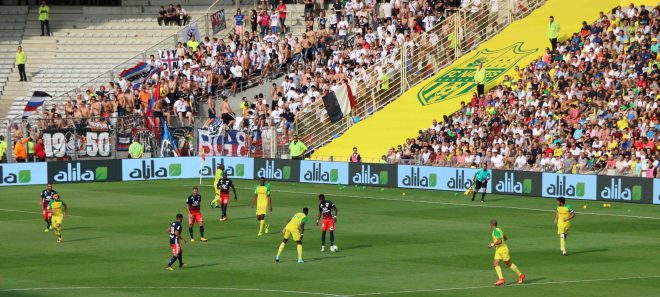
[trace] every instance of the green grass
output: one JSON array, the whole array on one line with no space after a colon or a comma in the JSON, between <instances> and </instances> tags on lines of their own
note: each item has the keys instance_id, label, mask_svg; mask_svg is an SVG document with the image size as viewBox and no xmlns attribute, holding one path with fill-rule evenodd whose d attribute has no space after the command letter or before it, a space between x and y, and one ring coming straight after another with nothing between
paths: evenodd
<instances>
[{"instance_id":1,"label":"green grass","mask_svg":"<svg viewBox=\"0 0 660 297\"><path fill-rule=\"evenodd\" d=\"M209 179L202 190L208 242L183 244L186 269L167 272L164 268L171 254L165 230L177 212L185 213L184 202L196 180L161 181L55 185L71 209L64 223L64 243L57 244L53 233L44 233L37 196L42 186L3 187L0 203L0 296L304 296L313 293L344 295L390 292L392 296L658 296L660 289L660 207L648 205L613 204L612 208L604 208L595 202L571 201L577 213L568 241L569 257L561 257L554 219L555 200L489 195L486 204L472 203L463 195L445 192L371 188L364 189L285 183L272 183L274 212L267 217L272 233L257 239L258 226L250 205L254 181L237 181L239 201L231 201L228 222L218 222L219 210L207 207L211 192ZM505 277L511 285L496 288L490 286L497 279L492 267L493 251L486 248L490 240L488 221L496 217L507 236L512 259L528 277L528 285L514 285L515 275L503 265ZM312 210L304 241L305 264L296 264L295 244L289 242L281 263L275 264L274 257L282 235L278 231L291 216L305 206ZM340 253L320 252L320 229L314 225L318 195L322 191L339 207L336 238ZM184 224L184 237L189 235ZM61 288L37 290L33 288Z\"/></svg>"}]
</instances>

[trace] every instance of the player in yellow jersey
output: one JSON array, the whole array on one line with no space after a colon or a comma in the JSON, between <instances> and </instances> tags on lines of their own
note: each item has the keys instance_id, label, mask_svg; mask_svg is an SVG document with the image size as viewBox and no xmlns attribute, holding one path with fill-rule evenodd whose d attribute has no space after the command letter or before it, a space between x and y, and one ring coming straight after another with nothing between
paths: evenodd
<instances>
[{"instance_id":1,"label":"player in yellow jersey","mask_svg":"<svg viewBox=\"0 0 660 297\"><path fill-rule=\"evenodd\" d=\"M522 284L526 276L518 269L516 265L512 263L510 258L509 251L508 247L505 242L508 239L501 229L498 226L497 220L492 219L490 223L492 231L492 243L488 244L488 248L495 248L495 252L493 265L498 276L498 281L493 285L498 286L504 285L505 281L503 277L501 268L499 265L500 261L504 261L506 265L518 275L518 283Z\"/></svg>"},{"instance_id":2,"label":"player in yellow jersey","mask_svg":"<svg viewBox=\"0 0 660 297\"><path fill-rule=\"evenodd\" d=\"M285 247L287 242L290 237L297 242L298 263L304 263L302 256L302 243L304 228L304 226L307 221L308 208L303 208L302 212L296 213L288 222L286 226L282 229L283 237L282 242L279 247L275 261L280 263L280 257Z\"/></svg>"},{"instance_id":3,"label":"player in yellow jersey","mask_svg":"<svg viewBox=\"0 0 660 297\"><path fill-rule=\"evenodd\" d=\"M256 217L259 223L259 231L258 236L262 236L265 231L266 235L269 231L269 225L265 221L265 216L268 210L272 211L272 203L270 193L270 184L265 184L265 178L261 177L260 181L260 185L255 188L254 196L252 206L254 208L256 204Z\"/></svg>"},{"instance_id":4,"label":"player in yellow jersey","mask_svg":"<svg viewBox=\"0 0 660 297\"><path fill-rule=\"evenodd\" d=\"M575 217L575 213L571 206L566 204L566 200L563 196L556 199L558 204L556 215L554 221L557 226L557 232L560 238L560 248L564 256L567 256L566 243L567 234L571 224L570 221Z\"/></svg>"},{"instance_id":5,"label":"player in yellow jersey","mask_svg":"<svg viewBox=\"0 0 660 297\"><path fill-rule=\"evenodd\" d=\"M55 233L57 236L57 241L60 242L62 241L61 226L64 218L67 212L67 205L60 198L59 194L55 193L52 198L48 205L48 210L52 213L51 220L53 227L54 225Z\"/></svg>"},{"instance_id":6,"label":"player in yellow jersey","mask_svg":"<svg viewBox=\"0 0 660 297\"><path fill-rule=\"evenodd\" d=\"M217 167L214 179L213 186L215 193L214 199L210 202L211 208L218 208L220 203L221 196L221 192L219 188L217 188L218 181L222 178L224 171L225 168L223 163L221 163L217 165Z\"/></svg>"}]
</instances>

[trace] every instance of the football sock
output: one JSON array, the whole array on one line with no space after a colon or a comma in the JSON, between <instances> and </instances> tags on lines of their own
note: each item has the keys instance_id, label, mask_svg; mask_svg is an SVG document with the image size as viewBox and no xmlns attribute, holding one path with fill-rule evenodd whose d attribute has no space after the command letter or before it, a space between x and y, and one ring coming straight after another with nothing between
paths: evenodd
<instances>
[{"instance_id":1,"label":"football sock","mask_svg":"<svg viewBox=\"0 0 660 297\"><path fill-rule=\"evenodd\" d=\"M331 245L334 245L334 232L332 231L330 231L330 239Z\"/></svg>"},{"instance_id":2,"label":"football sock","mask_svg":"<svg viewBox=\"0 0 660 297\"><path fill-rule=\"evenodd\" d=\"M264 229L265 225L265 218L264 220L260 220L259 223L260 224L259 228L259 232L262 233Z\"/></svg>"},{"instance_id":3,"label":"football sock","mask_svg":"<svg viewBox=\"0 0 660 297\"><path fill-rule=\"evenodd\" d=\"M472 197L472 201L475 199L476 195L476 193L478 192L474 191Z\"/></svg>"},{"instance_id":4,"label":"football sock","mask_svg":"<svg viewBox=\"0 0 660 297\"><path fill-rule=\"evenodd\" d=\"M172 256L172 257L167 266L170 267L172 266L175 261L176 263L177 257L178 256Z\"/></svg>"},{"instance_id":5,"label":"football sock","mask_svg":"<svg viewBox=\"0 0 660 297\"><path fill-rule=\"evenodd\" d=\"M216 194L216 195L212 201L213 202L211 202L213 206L214 204L214 206L218 204L220 198L219 195Z\"/></svg>"},{"instance_id":6,"label":"football sock","mask_svg":"<svg viewBox=\"0 0 660 297\"><path fill-rule=\"evenodd\" d=\"M303 250L302 248L302 244L297 244L298 259L302 259L302 254Z\"/></svg>"},{"instance_id":7,"label":"football sock","mask_svg":"<svg viewBox=\"0 0 660 297\"><path fill-rule=\"evenodd\" d=\"M286 245L286 244L282 242L279 247L278 250L277 255L278 259L281 255Z\"/></svg>"},{"instance_id":8,"label":"football sock","mask_svg":"<svg viewBox=\"0 0 660 297\"><path fill-rule=\"evenodd\" d=\"M564 237L560 237L560 242L561 250L564 252L566 252L566 241Z\"/></svg>"},{"instance_id":9,"label":"football sock","mask_svg":"<svg viewBox=\"0 0 660 297\"><path fill-rule=\"evenodd\" d=\"M516 265L512 263L512 265L510 267L511 270L514 271L519 277L522 274L520 270L518 269Z\"/></svg>"},{"instance_id":10,"label":"football sock","mask_svg":"<svg viewBox=\"0 0 660 297\"><path fill-rule=\"evenodd\" d=\"M326 232L324 231L322 231L322 235L321 238L322 242L322 246L326 245L325 244L326 236Z\"/></svg>"},{"instance_id":11,"label":"football sock","mask_svg":"<svg viewBox=\"0 0 660 297\"><path fill-rule=\"evenodd\" d=\"M59 237L61 236L61 232L60 228L55 228L55 234Z\"/></svg>"},{"instance_id":12,"label":"football sock","mask_svg":"<svg viewBox=\"0 0 660 297\"><path fill-rule=\"evenodd\" d=\"M200 236L203 237L204 237L204 226L200 226L199 228L200 232Z\"/></svg>"},{"instance_id":13,"label":"football sock","mask_svg":"<svg viewBox=\"0 0 660 297\"><path fill-rule=\"evenodd\" d=\"M180 267L181 266L183 265L183 261L182 258L183 256L182 251L180 251L177 257L179 262Z\"/></svg>"},{"instance_id":14,"label":"football sock","mask_svg":"<svg viewBox=\"0 0 660 297\"><path fill-rule=\"evenodd\" d=\"M498 276L498 279L503 279L502 271L500 266L499 265L494 267L496 272Z\"/></svg>"},{"instance_id":15,"label":"football sock","mask_svg":"<svg viewBox=\"0 0 660 297\"><path fill-rule=\"evenodd\" d=\"M189 227L189 230L190 238L194 238L193 235L193 227Z\"/></svg>"},{"instance_id":16,"label":"football sock","mask_svg":"<svg viewBox=\"0 0 660 297\"><path fill-rule=\"evenodd\" d=\"M482 193L481 200L485 200L485 197L486 193Z\"/></svg>"},{"instance_id":17,"label":"football sock","mask_svg":"<svg viewBox=\"0 0 660 297\"><path fill-rule=\"evenodd\" d=\"M51 224L50 220L45 220L46 224L46 228L50 228Z\"/></svg>"},{"instance_id":18,"label":"football sock","mask_svg":"<svg viewBox=\"0 0 660 297\"><path fill-rule=\"evenodd\" d=\"M225 217L226 217L227 206L228 205L224 204L222 206L222 216Z\"/></svg>"}]
</instances>

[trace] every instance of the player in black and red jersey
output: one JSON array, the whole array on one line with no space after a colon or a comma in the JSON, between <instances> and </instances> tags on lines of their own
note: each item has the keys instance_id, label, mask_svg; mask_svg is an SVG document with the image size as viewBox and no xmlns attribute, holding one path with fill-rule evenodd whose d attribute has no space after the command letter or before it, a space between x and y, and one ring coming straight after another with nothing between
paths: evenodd
<instances>
[{"instance_id":1,"label":"player in black and red jersey","mask_svg":"<svg viewBox=\"0 0 660 297\"><path fill-rule=\"evenodd\" d=\"M237 195L232 181L227 177L227 172L223 172L222 177L218 182L216 186L220 191L220 201L222 213L220 220L225 221L228 219L227 214L227 209L229 201L229 189L232 188L234 195L234 199L237 200Z\"/></svg>"},{"instance_id":2,"label":"player in black and red jersey","mask_svg":"<svg viewBox=\"0 0 660 297\"><path fill-rule=\"evenodd\" d=\"M195 222L199 223L200 236L200 240L205 243L207 240L204 236L204 225L200 207L201 205L201 196L198 191L198 187L193 187L192 193L187 199L186 204L188 211L189 228L189 232L191 240L189 241L193 242L195 241L193 235L193 227Z\"/></svg>"},{"instance_id":3,"label":"player in black and red jersey","mask_svg":"<svg viewBox=\"0 0 660 297\"><path fill-rule=\"evenodd\" d=\"M326 200L324 194L319 194L319 213L316 222L317 227L322 216L322 235L321 239L322 243L321 252L325 251L325 247L326 231L330 231L330 250L334 252L337 248L334 243L334 225L337 219L337 214L338 212L336 207L332 201Z\"/></svg>"},{"instance_id":4,"label":"player in black and red jersey","mask_svg":"<svg viewBox=\"0 0 660 297\"><path fill-rule=\"evenodd\" d=\"M58 193L53 189L52 183L48 183L47 188L40 192L40 202L42 209L42 217L46 224L46 228L43 232L49 232L53 227L51 223L51 219L52 213L48 208L49 203L52 199L53 195Z\"/></svg>"},{"instance_id":5,"label":"player in black and red jersey","mask_svg":"<svg viewBox=\"0 0 660 297\"><path fill-rule=\"evenodd\" d=\"M182 227L181 225L183 218L183 214L176 214L176 220L170 224L171 225L167 228L167 232L169 235L170 246L171 246L173 255L166 268L166 269L173 272L173 268L171 267L178 258L180 268L185 266L182 259L182 250L180 245L180 241L187 242L181 236Z\"/></svg>"}]
</instances>

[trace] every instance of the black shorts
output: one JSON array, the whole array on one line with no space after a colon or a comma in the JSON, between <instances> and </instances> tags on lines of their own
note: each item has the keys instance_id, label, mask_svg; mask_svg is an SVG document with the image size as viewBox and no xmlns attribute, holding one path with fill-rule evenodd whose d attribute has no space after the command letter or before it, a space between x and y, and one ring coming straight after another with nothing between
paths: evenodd
<instances>
[{"instance_id":1,"label":"black shorts","mask_svg":"<svg viewBox=\"0 0 660 297\"><path fill-rule=\"evenodd\" d=\"M228 123L234 120L235 120L234 116L228 113L224 113L220 115L223 122L224 123Z\"/></svg>"},{"instance_id":2,"label":"black shorts","mask_svg":"<svg viewBox=\"0 0 660 297\"><path fill-rule=\"evenodd\" d=\"M208 111L208 118L211 119L215 119L215 111L214 113L213 109L209 108Z\"/></svg>"},{"instance_id":3,"label":"black shorts","mask_svg":"<svg viewBox=\"0 0 660 297\"><path fill-rule=\"evenodd\" d=\"M478 190L482 188L486 188L488 183L487 179L482 181L476 181L475 186L475 190Z\"/></svg>"},{"instance_id":4,"label":"black shorts","mask_svg":"<svg viewBox=\"0 0 660 297\"><path fill-rule=\"evenodd\" d=\"M163 117L163 112L158 111L154 111L153 114L153 116L158 118Z\"/></svg>"},{"instance_id":5,"label":"black shorts","mask_svg":"<svg viewBox=\"0 0 660 297\"><path fill-rule=\"evenodd\" d=\"M242 77L234 77L233 80L235 83L240 84Z\"/></svg>"}]
</instances>

